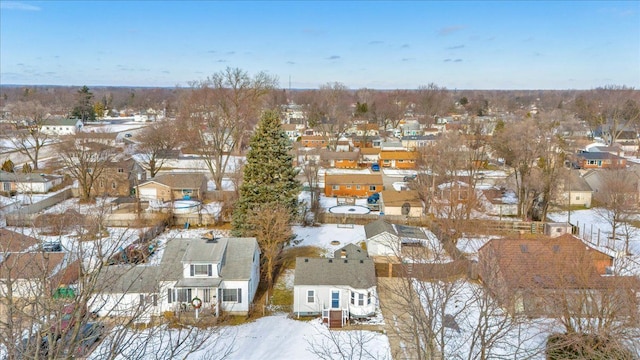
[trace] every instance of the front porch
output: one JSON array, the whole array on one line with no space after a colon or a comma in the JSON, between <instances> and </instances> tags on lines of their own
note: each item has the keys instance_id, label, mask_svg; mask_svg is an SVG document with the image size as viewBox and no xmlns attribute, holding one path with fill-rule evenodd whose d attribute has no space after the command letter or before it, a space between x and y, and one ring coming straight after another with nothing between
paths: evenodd
<instances>
[{"instance_id":1,"label":"front porch","mask_svg":"<svg viewBox=\"0 0 640 360\"><path fill-rule=\"evenodd\" d=\"M329 328L341 328L349 324L349 309L322 309L322 322L328 325Z\"/></svg>"}]
</instances>

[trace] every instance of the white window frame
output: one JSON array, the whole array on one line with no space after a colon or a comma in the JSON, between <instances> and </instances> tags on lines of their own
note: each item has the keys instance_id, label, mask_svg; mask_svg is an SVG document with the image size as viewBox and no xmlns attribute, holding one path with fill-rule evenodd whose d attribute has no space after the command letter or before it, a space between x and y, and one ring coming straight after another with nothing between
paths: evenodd
<instances>
[{"instance_id":1,"label":"white window frame","mask_svg":"<svg viewBox=\"0 0 640 360\"><path fill-rule=\"evenodd\" d=\"M315 290L307 290L306 299L307 297L307 302L308 304L315 303Z\"/></svg>"}]
</instances>

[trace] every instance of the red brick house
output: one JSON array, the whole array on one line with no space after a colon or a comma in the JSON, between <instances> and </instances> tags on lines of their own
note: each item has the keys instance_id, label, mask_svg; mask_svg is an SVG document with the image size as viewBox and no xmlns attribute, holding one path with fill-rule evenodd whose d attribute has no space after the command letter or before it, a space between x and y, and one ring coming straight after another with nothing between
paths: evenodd
<instances>
[{"instance_id":1,"label":"red brick house","mask_svg":"<svg viewBox=\"0 0 640 360\"><path fill-rule=\"evenodd\" d=\"M381 174L334 174L336 175L327 174L325 177L325 196L330 197L367 197L383 190L383 182Z\"/></svg>"},{"instance_id":2,"label":"red brick house","mask_svg":"<svg viewBox=\"0 0 640 360\"><path fill-rule=\"evenodd\" d=\"M303 135L301 138L301 143L303 147L325 148L328 144L326 138L322 136L314 135Z\"/></svg>"},{"instance_id":3,"label":"red brick house","mask_svg":"<svg viewBox=\"0 0 640 360\"><path fill-rule=\"evenodd\" d=\"M583 169L613 168L625 168L628 161L624 158L608 152L585 152L577 155L577 162L579 167Z\"/></svg>"}]
</instances>

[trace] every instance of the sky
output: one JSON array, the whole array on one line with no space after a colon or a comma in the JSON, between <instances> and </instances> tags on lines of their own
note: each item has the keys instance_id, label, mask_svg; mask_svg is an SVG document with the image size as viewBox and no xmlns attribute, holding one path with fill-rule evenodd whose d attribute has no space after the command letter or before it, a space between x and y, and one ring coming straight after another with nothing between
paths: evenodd
<instances>
[{"instance_id":1,"label":"sky","mask_svg":"<svg viewBox=\"0 0 640 360\"><path fill-rule=\"evenodd\" d=\"M413 89L433 83L451 89L587 89L607 85L624 85L640 89L640 1L405 1L233 1L0 1L0 84L95 86L188 86L189 82L203 80L227 67L243 69L252 75L262 71L277 77L282 88L316 88L330 82L340 82L352 89Z\"/></svg>"}]
</instances>

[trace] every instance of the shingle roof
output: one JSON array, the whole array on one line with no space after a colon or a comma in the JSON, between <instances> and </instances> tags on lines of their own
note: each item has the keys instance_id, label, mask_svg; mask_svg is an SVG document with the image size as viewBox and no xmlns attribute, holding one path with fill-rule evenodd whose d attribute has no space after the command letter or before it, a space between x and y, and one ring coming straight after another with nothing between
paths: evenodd
<instances>
[{"instance_id":1,"label":"shingle roof","mask_svg":"<svg viewBox=\"0 0 640 360\"><path fill-rule=\"evenodd\" d=\"M596 287L601 287L603 277L598 274L594 260L610 260L611 257L588 246L580 240L569 234L553 238L521 239L493 239L479 249L480 269L480 276L484 278L491 278L496 271L501 275L509 288L543 287L548 288L561 287L565 288L585 286Z\"/></svg>"},{"instance_id":2,"label":"shingle roof","mask_svg":"<svg viewBox=\"0 0 640 360\"><path fill-rule=\"evenodd\" d=\"M15 232L2 228L0 228L0 254L7 252L18 252L23 251L39 243L39 242L36 238Z\"/></svg>"},{"instance_id":3,"label":"shingle roof","mask_svg":"<svg viewBox=\"0 0 640 360\"><path fill-rule=\"evenodd\" d=\"M365 259L369 258L367 251L358 246L354 244L347 244L341 248L334 251L334 258L343 258L343 257L348 259L355 260Z\"/></svg>"},{"instance_id":4,"label":"shingle roof","mask_svg":"<svg viewBox=\"0 0 640 360\"><path fill-rule=\"evenodd\" d=\"M111 293L151 293L158 292L159 286L158 287L159 273L163 267L155 266L142 266L120 265L110 265L102 268L96 283L99 287L98 292Z\"/></svg>"},{"instance_id":5,"label":"shingle roof","mask_svg":"<svg viewBox=\"0 0 640 360\"><path fill-rule=\"evenodd\" d=\"M408 203L412 206L422 206L422 201L420 200L418 191L414 190L403 191L389 190L383 190L380 195L381 199L385 206L401 206L405 203Z\"/></svg>"},{"instance_id":6,"label":"shingle roof","mask_svg":"<svg viewBox=\"0 0 640 360\"><path fill-rule=\"evenodd\" d=\"M395 228L389 223L381 219L376 220L376 221L369 223L364 226L365 234L366 238L369 239L377 235L387 232L394 235L397 235Z\"/></svg>"},{"instance_id":7,"label":"shingle roof","mask_svg":"<svg viewBox=\"0 0 640 360\"><path fill-rule=\"evenodd\" d=\"M325 178L325 184L328 185L354 184L357 185L383 185L382 174L335 174L331 175L326 173Z\"/></svg>"},{"instance_id":8,"label":"shingle roof","mask_svg":"<svg viewBox=\"0 0 640 360\"><path fill-rule=\"evenodd\" d=\"M228 240L226 260L221 270L221 276L226 280L245 280L250 278L251 274L253 259L256 250L259 250L258 244L255 238L231 238Z\"/></svg>"},{"instance_id":9,"label":"shingle roof","mask_svg":"<svg viewBox=\"0 0 640 360\"><path fill-rule=\"evenodd\" d=\"M206 183L206 178L204 174L198 173L172 173L166 174L159 175L154 178L149 180L148 182L156 182L167 186L171 188L194 189L199 189L204 181ZM147 182L143 183L146 184Z\"/></svg>"},{"instance_id":10,"label":"shingle roof","mask_svg":"<svg viewBox=\"0 0 640 360\"><path fill-rule=\"evenodd\" d=\"M296 258L296 264L294 285L322 285L349 286L355 289L366 289L376 285L375 270L373 260L369 259L350 260L346 259L308 258Z\"/></svg>"},{"instance_id":11,"label":"shingle roof","mask_svg":"<svg viewBox=\"0 0 640 360\"><path fill-rule=\"evenodd\" d=\"M418 153L416 152L404 151L381 151L380 154L380 159L383 160L390 160L395 159L397 160L402 159L417 159L418 157Z\"/></svg>"},{"instance_id":12,"label":"shingle roof","mask_svg":"<svg viewBox=\"0 0 640 360\"><path fill-rule=\"evenodd\" d=\"M44 277L48 278L57 274L58 271L62 270L60 267L63 263L66 254L59 252L30 252L28 253L11 253L3 254L3 258L0 264L0 278L27 279L40 279Z\"/></svg>"}]
</instances>

